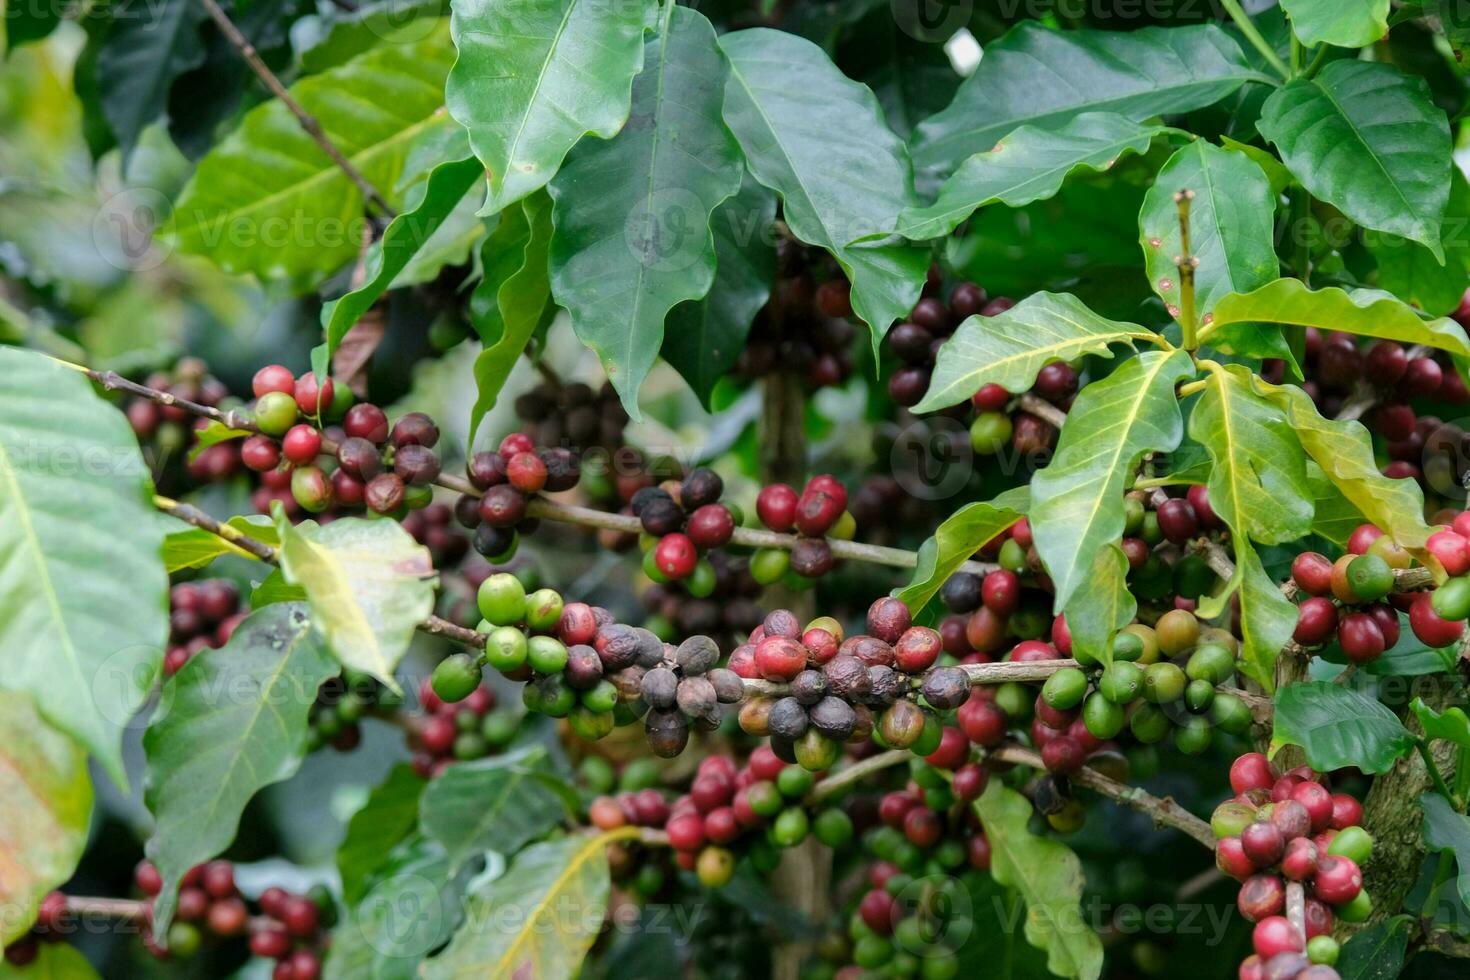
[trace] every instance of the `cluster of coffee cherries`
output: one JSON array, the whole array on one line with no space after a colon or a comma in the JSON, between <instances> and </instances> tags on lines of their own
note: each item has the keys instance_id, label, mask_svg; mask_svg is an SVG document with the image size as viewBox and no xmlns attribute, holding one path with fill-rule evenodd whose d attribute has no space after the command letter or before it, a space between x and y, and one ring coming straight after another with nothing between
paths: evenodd
<instances>
[{"instance_id":1,"label":"cluster of coffee cherries","mask_svg":"<svg viewBox=\"0 0 1470 980\"><path fill-rule=\"evenodd\" d=\"M423 413L408 413L391 426L383 409L368 402L353 404L351 391L327 377L320 385L312 371L296 376L284 365L274 364L260 369L252 379L254 421L260 432L245 439L239 450L246 467L261 474L262 484L255 501L257 509L267 513L273 501L279 501L292 513L296 508L318 516L332 509L365 507L375 513L402 518L410 510L426 507L432 500L432 484L440 473L440 462L433 449L439 438L439 428ZM340 431L322 429L322 423L340 420Z\"/></svg>"},{"instance_id":2,"label":"cluster of coffee cherries","mask_svg":"<svg viewBox=\"0 0 1470 980\"><path fill-rule=\"evenodd\" d=\"M752 576L763 586L782 581L797 588L806 587L833 569L834 559L827 539L850 540L856 532L856 521L847 509L848 495L842 483L829 473L810 478L799 495L791 486L777 483L762 488L756 500L757 518L770 530L782 533L796 532L798 540L790 550L779 548L761 548L752 555L750 567Z\"/></svg>"},{"instance_id":3,"label":"cluster of coffee cherries","mask_svg":"<svg viewBox=\"0 0 1470 980\"><path fill-rule=\"evenodd\" d=\"M742 378L754 379L783 370L795 371L811 389L840 385L853 374L852 342L857 332L849 319L853 314L848 280L826 253L786 238L777 244L777 273L767 305L757 313L733 371Z\"/></svg>"},{"instance_id":4,"label":"cluster of coffee cherries","mask_svg":"<svg viewBox=\"0 0 1470 980\"><path fill-rule=\"evenodd\" d=\"M219 578L176 583L170 590L170 641L163 660L164 676L172 677L194 656L203 650L220 648L228 641L239 624L249 613L241 608L239 587L232 580Z\"/></svg>"},{"instance_id":5,"label":"cluster of coffee cherries","mask_svg":"<svg viewBox=\"0 0 1470 980\"><path fill-rule=\"evenodd\" d=\"M1466 615L1470 615L1470 583L1453 578L1434 591L1395 591L1395 571L1409 568L1412 562L1410 554L1374 525L1364 524L1355 529L1347 541L1347 553L1334 561L1316 552L1303 552L1294 559L1290 573L1301 599L1293 640L1305 647L1316 648L1336 640L1344 656L1354 664L1370 663L1395 646L1401 634L1399 611L1407 612L1411 631L1427 646L1442 647L1456 642L1464 631ZM1466 539L1457 531L1447 527L1432 534L1428 548L1453 576L1470 570L1470 552L1466 552ZM1470 515L1458 526L1470 531Z\"/></svg>"},{"instance_id":6,"label":"cluster of coffee cherries","mask_svg":"<svg viewBox=\"0 0 1470 980\"><path fill-rule=\"evenodd\" d=\"M643 571L654 583L681 582L691 595L702 598L712 595L717 585L716 571L710 561L700 555L727 544L739 521L739 512L718 501L724 490L722 479L713 470L702 467L690 472L681 482L645 487L636 492L630 502L631 511L640 520L644 548Z\"/></svg>"},{"instance_id":7,"label":"cluster of coffee cherries","mask_svg":"<svg viewBox=\"0 0 1470 980\"><path fill-rule=\"evenodd\" d=\"M163 944L145 930L144 943L158 957L187 957L197 950L205 938L228 939L247 936L252 954L276 961L271 980L317 980L321 972L321 959L330 927L335 919L335 905L326 889L314 889L309 895L293 894L276 887L267 888L257 900L260 916L252 917L246 901L236 885L233 865L229 861L215 860L188 870L180 883L174 920ZM150 902L161 893L164 883L158 869L145 860L135 868L134 882Z\"/></svg>"},{"instance_id":8,"label":"cluster of coffee cherries","mask_svg":"<svg viewBox=\"0 0 1470 980\"><path fill-rule=\"evenodd\" d=\"M474 530L473 546L478 553L497 564L509 562L517 551L520 532L530 533L540 524L536 519L526 517L529 498L543 491L560 492L577 486L580 474L578 459L571 450L561 447L537 451L529 435L514 431L504 437L496 450L475 453L466 464L467 477L481 496L462 495L455 506L455 514L461 525Z\"/></svg>"},{"instance_id":9,"label":"cluster of coffee cherries","mask_svg":"<svg viewBox=\"0 0 1470 980\"><path fill-rule=\"evenodd\" d=\"M1260 753L1246 753L1231 763L1230 780L1235 797L1216 808L1211 821L1217 840L1216 861L1222 871L1243 883L1236 903L1244 916L1255 924L1253 939L1255 953L1240 966L1242 980L1263 980L1268 977L1310 976L1322 980L1336 972L1302 973L1313 965L1330 968L1338 956L1338 946L1331 936L1334 921L1363 922L1372 911L1371 902L1363 886L1361 866L1372 854L1373 840L1361 826L1362 807L1352 796L1327 790L1317 773L1304 766L1282 774ZM1288 882L1304 886L1304 936L1286 916Z\"/></svg>"},{"instance_id":10,"label":"cluster of coffee cherries","mask_svg":"<svg viewBox=\"0 0 1470 980\"><path fill-rule=\"evenodd\" d=\"M415 771L424 778L436 776L447 766L458 761L470 761L503 751L517 736L521 719L519 713L509 707L498 707L494 690L485 684L479 684L454 701L446 701L437 694L432 677L424 679L418 690L419 707L423 715L415 715L410 742L413 749L412 764Z\"/></svg>"},{"instance_id":11,"label":"cluster of coffee cherries","mask_svg":"<svg viewBox=\"0 0 1470 980\"><path fill-rule=\"evenodd\" d=\"M594 447L610 453L624 446L624 434L629 418L615 390L610 383L604 383L597 392L582 382L556 383L546 380L516 398L513 407L526 435L539 447L565 447L579 455Z\"/></svg>"},{"instance_id":12,"label":"cluster of coffee cherries","mask_svg":"<svg viewBox=\"0 0 1470 980\"><path fill-rule=\"evenodd\" d=\"M908 607L897 599L879 598L867 610L867 633L846 637L839 623L827 616L803 626L789 610L775 610L728 659L729 669L742 677L786 684L786 693L748 697L739 714L742 730L757 737L767 736L778 757L816 772L831 767L840 756L844 743L863 743L871 736L880 744L892 748L908 748L923 756L949 756L956 740L969 750L960 730L942 728L935 712L958 708L970 691L964 670L954 667L932 668L942 651L938 632L912 624ZM910 697L919 675L919 691L930 710L921 709Z\"/></svg>"},{"instance_id":13,"label":"cluster of coffee cherries","mask_svg":"<svg viewBox=\"0 0 1470 980\"><path fill-rule=\"evenodd\" d=\"M365 716L394 711L403 704L401 696L364 672L345 669L341 674L326 681L319 689L308 716L309 731L308 750L313 751L329 746L340 753L357 749L362 737L360 723Z\"/></svg>"},{"instance_id":14,"label":"cluster of coffee cherries","mask_svg":"<svg viewBox=\"0 0 1470 980\"><path fill-rule=\"evenodd\" d=\"M129 400L123 409L140 444L151 460L156 482L164 489L172 489L185 474L194 483L223 482L240 471L238 444L227 442L201 449L188 460L185 455L193 432L205 427L206 423L177 405L167 405L139 397ZM219 407L229 400L228 389L220 380L210 375L204 361L188 356L179 360L170 372L154 372L143 381L147 387L209 407ZM182 468L175 461L184 462Z\"/></svg>"},{"instance_id":15,"label":"cluster of coffee cherries","mask_svg":"<svg viewBox=\"0 0 1470 980\"><path fill-rule=\"evenodd\" d=\"M931 270L931 282L926 284L925 293L909 314L908 319L892 327L884 338L884 345L902 364L889 376L888 392L894 403L906 408L917 404L927 390L937 354L943 343L965 319L975 315L992 316L1015 305L1005 297L989 300L984 289L975 283L961 282L953 288L947 302L939 296Z\"/></svg>"},{"instance_id":16,"label":"cluster of coffee cherries","mask_svg":"<svg viewBox=\"0 0 1470 980\"><path fill-rule=\"evenodd\" d=\"M1234 679L1238 642L1227 631L1210 628L1207 634L1191 611L1176 609L1164 614L1152 627L1136 623L1118 633L1111 646L1111 662L1106 667L1072 649L1063 618L1056 633L1062 648L1034 641L1018 644L1010 659L1043 659L1070 653L1081 666L1064 668L1049 676L1034 704L1035 714L1031 732L1048 770L1062 774L1074 773L1101 744L1120 735L1126 728L1139 743L1152 744L1173 733L1175 747L1186 754L1200 754L1210 746L1216 729L1236 736L1248 733L1252 719L1248 704L1224 687ZM1007 700L1007 692L997 690L997 704Z\"/></svg>"},{"instance_id":17,"label":"cluster of coffee cherries","mask_svg":"<svg viewBox=\"0 0 1470 980\"><path fill-rule=\"evenodd\" d=\"M1470 403L1470 397L1456 369L1441 362L1433 351L1413 355L1400 344L1391 340L1376 340L1365 345L1360 337L1350 334L1308 328L1305 332L1303 368L1308 380L1302 385L1325 415L1334 415L1357 386L1366 382L1374 391L1381 406L1374 411L1375 426L1392 443L1410 439L1415 426L1414 414L1406 403L1420 397L1454 405ZM1273 364L1272 371L1284 369Z\"/></svg>"},{"instance_id":18,"label":"cluster of coffee cherries","mask_svg":"<svg viewBox=\"0 0 1470 980\"><path fill-rule=\"evenodd\" d=\"M638 658L624 669L640 670L638 706L648 709L644 719L646 736L655 755L666 758L678 755L686 747L691 724L711 731L719 726L725 705L740 703L744 695L743 681L733 671L719 666L720 650L714 640L705 635L694 635L675 647L660 643L660 659L651 666L653 645L647 645L648 661ZM632 628L612 624L598 631L603 651L617 646L624 637L638 635Z\"/></svg>"},{"instance_id":19,"label":"cluster of coffee cherries","mask_svg":"<svg viewBox=\"0 0 1470 980\"><path fill-rule=\"evenodd\" d=\"M723 550L715 550L706 556L715 577L713 592L700 596L693 595L689 587L699 575L683 581L649 585L640 596L641 603L648 614L644 626L667 642L682 636L701 634L713 636L730 647L735 636L744 636L759 625L764 615L756 601L762 588L751 573L748 560L731 556Z\"/></svg>"}]
</instances>

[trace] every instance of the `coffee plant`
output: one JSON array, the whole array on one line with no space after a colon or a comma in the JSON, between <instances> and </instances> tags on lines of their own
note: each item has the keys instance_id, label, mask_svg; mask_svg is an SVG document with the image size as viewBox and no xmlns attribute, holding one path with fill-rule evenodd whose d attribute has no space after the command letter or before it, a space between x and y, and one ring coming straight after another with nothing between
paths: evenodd
<instances>
[{"instance_id":1,"label":"coffee plant","mask_svg":"<svg viewBox=\"0 0 1470 980\"><path fill-rule=\"evenodd\" d=\"M880 0L286 0L23 0L4 5L0 122L0 977L599 978L1237 977L1246 980L1463 977L1470 954L1470 185L1462 168L1470 11L1454 1Z\"/></svg>"}]
</instances>

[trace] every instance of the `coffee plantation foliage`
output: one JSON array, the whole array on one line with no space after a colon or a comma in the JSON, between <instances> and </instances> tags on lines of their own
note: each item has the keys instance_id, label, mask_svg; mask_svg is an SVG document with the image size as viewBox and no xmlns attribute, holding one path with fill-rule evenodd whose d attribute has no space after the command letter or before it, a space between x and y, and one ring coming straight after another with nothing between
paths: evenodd
<instances>
[{"instance_id":1,"label":"coffee plantation foliage","mask_svg":"<svg viewBox=\"0 0 1470 980\"><path fill-rule=\"evenodd\" d=\"M1449 0L890 0L250 0L10 0L0 41L0 977L331 977L1232 978L1462 977L1470 954L1469 638L1470 190L1461 161L1470 10Z\"/></svg>"}]
</instances>

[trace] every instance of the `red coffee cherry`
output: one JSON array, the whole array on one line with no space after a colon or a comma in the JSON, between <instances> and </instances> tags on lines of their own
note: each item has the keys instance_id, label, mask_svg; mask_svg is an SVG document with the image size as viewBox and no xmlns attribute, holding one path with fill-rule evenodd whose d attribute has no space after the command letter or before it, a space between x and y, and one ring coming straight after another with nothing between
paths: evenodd
<instances>
[{"instance_id":1,"label":"red coffee cherry","mask_svg":"<svg viewBox=\"0 0 1470 980\"><path fill-rule=\"evenodd\" d=\"M277 363L260 368L252 378L252 391L257 399L270 392L282 392L294 395L296 380L294 374L286 367Z\"/></svg>"},{"instance_id":2,"label":"red coffee cherry","mask_svg":"<svg viewBox=\"0 0 1470 980\"><path fill-rule=\"evenodd\" d=\"M333 400L335 391L333 380L328 376L319 387L315 374L309 371L296 378L293 393L299 409L304 415L315 416L329 408Z\"/></svg>"},{"instance_id":3,"label":"red coffee cherry","mask_svg":"<svg viewBox=\"0 0 1470 980\"><path fill-rule=\"evenodd\" d=\"M1416 637L1428 646L1437 648L1447 646L1457 641L1464 632L1465 622L1454 622L1443 619L1433 610L1429 594L1425 593L1415 599L1409 609L1410 626Z\"/></svg>"},{"instance_id":4,"label":"red coffee cherry","mask_svg":"<svg viewBox=\"0 0 1470 980\"><path fill-rule=\"evenodd\" d=\"M506 465L506 478L512 486L526 494L538 493L545 485L547 480L547 469L540 457L533 452L520 452L509 458Z\"/></svg>"},{"instance_id":5,"label":"red coffee cherry","mask_svg":"<svg viewBox=\"0 0 1470 980\"><path fill-rule=\"evenodd\" d=\"M1332 562L1317 552L1303 552L1294 559L1291 568L1292 578L1300 589L1314 596L1327 596L1331 590Z\"/></svg>"},{"instance_id":6,"label":"red coffee cherry","mask_svg":"<svg viewBox=\"0 0 1470 980\"><path fill-rule=\"evenodd\" d=\"M1256 874L1247 879L1238 893L1237 906L1248 921L1257 922L1281 913L1285 906L1285 885L1278 876L1271 874Z\"/></svg>"},{"instance_id":7,"label":"red coffee cherry","mask_svg":"<svg viewBox=\"0 0 1470 980\"><path fill-rule=\"evenodd\" d=\"M1315 596L1304 601L1298 609L1298 621L1292 638L1303 646L1316 646L1328 642L1338 630L1338 609L1330 599Z\"/></svg>"},{"instance_id":8,"label":"red coffee cherry","mask_svg":"<svg viewBox=\"0 0 1470 980\"><path fill-rule=\"evenodd\" d=\"M388 419L382 409L370 403L357 403L347 410L343 420L343 428L346 436L365 439L375 445L381 445L387 440L389 433Z\"/></svg>"},{"instance_id":9,"label":"red coffee cherry","mask_svg":"<svg viewBox=\"0 0 1470 980\"><path fill-rule=\"evenodd\" d=\"M307 424L297 424L286 433L282 440L282 453L288 461L298 465L307 465L312 463L321 452L322 439L319 430Z\"/></svg>"},{"instance_id":10,"label":"red coffee cherry","mask_svg":"<svg viewBox=\"0 0 1470 980\"><path fill-rule=\"evenodd\" d=\"M722 504L712 503L697 508L689 517L686 532L698 548L705 550L721 547L729 541L735 528L733 517L728 508Z\"/></svg>"},{"instance_id":11,"label":"red coffee cherry","mask_svg":"<svg viewBox=\"0 0 1470 980\"><path fill-rule=\"evenodd\" d=\"M654 554L654 562L659 571L672 580L680 580L692 575L698 560L698 553L693 542L686 534L674 533L663 536L655 547Z\"/></svg>"},{"instance_id":12,"label":"red coffee cherry","mask_svg":"<svg viewBox=\"0 0 1470 980\"><path fill-rule=\"evenodd\" d=\"M771 530L779 532L790 531L795 521L798 498L795 491L785 484L773 484L762 489L757 499L757 514L762 523Z\"/></svg>"},{"instance_id":13,"label":"red coffee cherry","mask_svg":"<svg viewBox=\"0 0 1470 980\"><path fill-rule=\"evenodd\" d=\"M248 468L257 472L263 472L274 469L280 462L281 454L277 443L266 435L253 435L242 441L240 453L241 461Z\"/></svg>"}]
</instances>

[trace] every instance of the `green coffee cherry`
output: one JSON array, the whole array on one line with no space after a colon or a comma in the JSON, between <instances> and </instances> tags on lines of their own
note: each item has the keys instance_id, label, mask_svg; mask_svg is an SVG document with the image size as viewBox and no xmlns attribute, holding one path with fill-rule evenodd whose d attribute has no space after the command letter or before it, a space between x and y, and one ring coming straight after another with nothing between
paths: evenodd
<instances>
[{"instance_id":1,"label":"green coffee cherry","mask_svg":"<svg viewBox=\"0 0 1470 980\"><path fill-rule=\"evenodd\" d=\"M618 691L616 686L610 681L603 679L590 689L581 692L580 696L581 704L593 712L610 712L618 705Z\"/></svg>"},{"instance_id":2,"label":"green coffee cherry","mask_svg":"<svg viewBox=\"0 0 1470 980\"><path fill-rule=\"evenodd\" d=\"M490 747L499 748L509 744L515 737L519 728L519 718L509 710L501 708L490 711L482 720L480 729L481 735Z\"/></svg>"},{"instance_id":3,"label":"green coffee cherry","mask_svg":"<svg viewBox=\"0 0 1470 980\"><path fill-rule=\"evenodd\" d=\"M562 596L553 589L542 588L528 595L525 601L525 617L528 628L537 632L549 632L555 629L559 622L564 605Z\"/></svg>"},{"instance_id":4,"label":"green coffee cherry","mask_svg":"<svg viewBox=\"0 0 1470 980\"><path fill-rule=\"evenodd\" d=\"M1216 692L1214 685L1206 680L1195 680L1189 682L1185 688L1184 699L1188 710L1197 713L1202 713L1208 710L1213 702Z\"/></svg>"},{"instance_id":5,"label":"green coffee cherry","mask_svg":"<svg viewBox=\"0 0 1470 980\"><path fill-rule=\"evenodd\" d=\"M1144 644L1142 638L1135 633L1125 631L1117 634L1114 638L1112 645L1112 658L1114 662L1136 662L1141 658L1144 652Z\"/></svg>"},{"instance_id":6,"label":"green coffee cherry","mask_svg":"<svg viewBox=\"0 0 1470 980\"><path fill-rule=\"evenodd\" d=\"M696 563L694 571L683 583L685 590L692 596L696 598L706 598L714 593L717 584L715 568L707 559L701 559Z\"/></svg>"},{"instance_id":7,"label":"green coffee cherry","mask_svg":"<svg viewBox=\"0 0 1470 980\"><path fill-rule=\"evenodd\" d=\"M1235 673L1235 656L1229 649L1221 645L1208 643L1200 645L1190 657L1185 668L1188 678L1192 680L1204 680L1215 686L1228 681Z\"/></svg>"},{"instance_id":8,"label":"green coffee cherry","mask_svg":"<svg viewBox=\"0 0 1470 980\"><path fill-rule=\"evenodd\" d=\"M1470 576L1449 579L1431 594L1431 607L1441 618L1452 621L1460 621L1470 617Z\"/></svg>"},{"instance_id":9,"label":"green coffee cherry","mask_svg":"<svg viewBox=\"0 0 1470 980\"><path fill-rule=\"evenodd\" d=\"M487 754L488 747L483 739L478 733L466 732L457 736L451 749L452 753L457 760L466 761L480 758Z\"/></svg>"},{"instance_id":10,"label":"green coffee cherry","mask_svg":"<svg viewBox=\"0 0 1470 980\"><path fill-rule=\"evenodd\" d=\"M1069 667L1058 671L1048 678L1042 688L1042 696L1048 705L1060 711L1066 711L1076 707L1087 693L1088 679L1081 669Z\"/></svg>"},{"instance_id":11,"label":"green coffee cherry","mask_svg":"<svg viewBox=\"0 0 1470 980\"><path fill-rule=\"evenodd\" d=\"M985 412L979 414L972 423L969 434L972 448L976 453L983 455L993 455L1005 447L1012 439L1013 425L1009 416L1001 412Z\"/></svg>"},{"instance_id":12,"label":"green coffee cherry","mask_svg":"<svg viewBox=\"0 0 1470 980\"><path fill-rule=\"evenodd\" d=\"M543 674L556 674L565 668L568 658L567 648L560 640L549 636L532 636L527 642L527 661L535 672Z\"/></svg>"},{"instance_id":13,"label":"green coffee cherry","mask_svg":"<svg viewBox=\"0 0 1470 980\"><path fill-rule=\"evenodd\" d=\"M772 826L770 839L780 847L791 847L803 842L809 831L809 820L805 810L798 806L792 806L781 811Z\"/></svg>"},{"instance_id":14,"label":"green coffee cherry","mask_svg":"<svg viewBox=\"0 0 1470 980\"><path fill-rule=\"evenodd\" d=\"M1127 704L1135 700L1143 692L1144 678L1144 669L1129 661L1124 660L1115 662L1104 670L1099 682L1099 691L1109 701L1117 705Z\"/></svg>"},{"instance_id":15,"label":"green coffee cherry","mask_svg":"<svg viewBox=\"0 0 1470 980\"><path fill-rule=\"evenodd\" d=\"M1371 899L1365 888L1352 900L1346 904L1336 908L1337 917L1342 921L1353 923L1359 923L1367 920L1372 913L1373 907Z\"/></svg>"},{"instance_id":16,"label":"green coffee cherry","mask_svg":"<svg viewBox=\"0 0 1470 980\"><path fill-rule=\"evenodd\" d=\"M1349 858L1359 865L1365 864L1372 854L1373 842L1372 835L1360 826L1351 826L1342 829L1334 836L1328 848L1329 855Z\"/></svg>"},{"instance_id":17,"label":"green coffee cherry","mask_svg":"<svg viewBox=\"0 0 1470 980\"><path fill-rule=\"evenodd\" d=\"M486 578L481 584L477 593L477 604L484 619L493 624L502 626L520 623L526 616L526 591L519 579L508 573L497 573Z\"/></svg>"},{"instance_id":18,"label":"green coffee cherry","mask_svg":"<svg viewBox=\"0 0 1470 980\"><path fill-rule=\"evenodd\" d=\"M996 688L995 704L1004 711L1008 717L1019 724L1028 721L1034 708L1035 696L1031 687L1015 682L1007 682ZM929 752L922 752L921 755L925 755Z\"/></svg>"},{"instance_id":19,"label":"green coffee cherry","mask_svg":"<svg viewBox=\"0 0 1470 980\"><path fill-rule=\"evenodd\" d=\"M1150 703L1161 704L1171 703L1178 700L1183 696L1186 680L1184 672L1177 666L1167 661L1148 665L1144 672L1143 695Z\"/></svg>"},{"instance_id":20,"label":"green coffee cherry","mask_svg":"<svg viewBox=\"0 0 1470 980\"><path fill-rule=\"evenodd\" d=\"M614 726L614 718L612 710L598 711L592 710L585 703L573 707L568 716L568 722L573 731L582 739L593 741L599 740L611 732Z\"/></svg>"},{"instance_id":21,"label":"green coffee cherry","mask_svg":"<svg viewBox=\"0 0 1470 980\"><path fill-rule=\"evenodd\" d=\"M834 849L845 846L852 838L854 831L852 820L843 809L834 807L826 809L819 813L813 825L813 831L818 840L825 845Z\"/></svg>"},{"instance_id":22,"label":"green coffee cherry","mask_svg":"<svg viewBox=\"0 0 1470 980\"><path fill-rule=\"evenodd\" d=\"M1163 710L1147 702L1138 702L1131 713L1129 720L1130 731L1137 740L1145 744L1155 743L1163 739L1170 729L1170 722Z\"/></svg>"},{"instance_id":23,"label":"green coffee cherry","mask_svg":"<svg viewBox=\"0 0 1470 980\"><path fill-rule=\"evenodd\" d=\"M1393 590L1394 583L1393 568L1379 555L1369 553L1358 556L1347 564L1346 576L1349 587L1358 598L1364 601L1374 601L1383 597Z\"/></svg>"},{"instance_id":24,"label":"green coffee cherry","mask_svg":"<svg viewBox=\"0 0 1470 980\"><path fill-rule=\"evenodd\" d=\"M1120 733L1126 722L1126 716L1122 707L1110 701L1099 692L1093 692L1083 703L1082 716L1085 727L1090 734L1099 739L1110 739Z\"/></svg>"},{"instance_id":25,"label":"green coffee cherry","mask_svg":"<svg viewBox=\"0 0 1470 980\"><path fill-rule=\"evenodd\" d=\"M786 549L772 548L764 548L756 550L751 559L749 565L750 574L759 585L768 586L780 581L789 567L789 553Z\"/></svg>"},{"instance_id":26,"label":"green coffee cherry","mask_svg":"<svg viewBox=\"0 0 1470 980\"><path fill-rule=\"evenodd\" d=\"M1017 573L1022 572L1026 567L1026 550L1012 538L1008 538L1002 545L997 557L997 563L1004 569Z\"/></svg>"},{"instance_id":27,"label":"green coffee cherry","mask_svg":"<svg viewBox=\"0 0 1470 980\"><path fill-rule=\"evenodd\" d=\"M519 628L512 626L501 626L493 629L486 638L486 659L488 664L502 673L511 673L526 663L528 652L528 644L526 636Z\"/></svg>"},{"instance_id":28,"label":"green coffee cherry","mask_svg":"<svg viewBox=\"0 0 1470 980\"><path fill-rule=\"evenodd\" d=\"M448 657L436 666L431 676L431 686L436 696L446 703L456 703L466 698L479 686L481 679L481 670L475 659L464 653L457 653Z\"/></svg>"},{"instance_id":29,"label":"green coffee cherry","mask_svg":"<svg viewBox=\"0 0 1470 980\"><path fill-rule=\"evenodd\" d=\"M1198 755L1207 750L1213 739L1213 728L1207 719L1196 716L1188 718L1184 725L1175 731L1175 745L1185 755Z\"/></svg>"},{"instance_id":30,"label":"green coffee cherry","mask_svg":"<svg viewBox=\"0 0 1470 980\"><path fill-rule=\"evenodd\" d=\"M811 773L803 768L792 767L788 766L779 773L775 784L781 795L789 799L800 799L810 792L815 782L814 778Z\"/></svg>"},{"instance_id":31,"label":"green coffee cherry","mask_svg":"<svg viewBox=\"0 0 1470 980\"><path fill-rule=\"evenodd\" d=\"M1231 694L1217 692L1210 706L1210 718L1215 725L1228 734L1239 736L1246 735L1250 730L1253 720L1249 706L1240 698Z\"/></svg>"},{"instance_id":32,"label":"green coffee cherry","mask_svg":"<svg viewBox=\"0 0 1470 980\"><path fill-rule=\"evenodd\" d=\"M1324 935L1318 935L1309 940L1306 946L1307 956L1311 963L1321 965L1330 966L1334 965L1338 958L1340 950L1337 941L1330 936Z\"/></svg>"}]
</instances>

